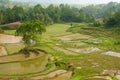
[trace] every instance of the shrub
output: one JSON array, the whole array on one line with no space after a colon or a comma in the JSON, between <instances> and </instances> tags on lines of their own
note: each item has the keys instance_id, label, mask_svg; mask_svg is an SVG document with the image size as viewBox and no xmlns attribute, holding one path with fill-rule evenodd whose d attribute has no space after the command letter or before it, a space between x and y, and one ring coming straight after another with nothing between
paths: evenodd
<instances>
[{"instance_id":1,"label":"shrub","mask_svg":"<svg viewBox=\"0 0 120 80\"><path fill-rule=\"evenodd\" d=\"M101 24L99 21L95 21L93 24L94 27L98 27L102 25Z\"/></svg>"},{"instance_id":2,"label":"shrub","mask_svg":"<svg viewBox=\"0 0 120 80\"><path fill-rule=\"evenodd\" d=\"M116 37L115 39L115 43L113 44L117 45L120 44L120 37Z\"/></svg>"},{"instance_id":3,"label":"shrub","mask_svg":"<svg viewBox=\"0 0 120 80\"><path fill-rule=\"evenodd\" d=\"M3 31L0 27L0 33L4 33L4 29Z\"/></svg>"},{"instance_id":4,"label":"shrub","mask_svg":"<svg viewBox=\"0 0 120 80\"><path fill-rule=\"evenodd\" d=\"M104 19L105 27L109 28L116 27L120 27L120 19L119 15L120 17L120 12L117 12L113 15L112 15L106 19Z\"/></svg>"},{"instance_id":5,"label":"shrub","mask_svg":"<svg viewBox=\"0 0 120 80\"><path fill-rule=\"evenodd\" d=\"M69 32L76 33L80 31L81 27L83 27L83 24L82 26L80 25L74 25L65 31Z\"/></svg>"}]
</instances>

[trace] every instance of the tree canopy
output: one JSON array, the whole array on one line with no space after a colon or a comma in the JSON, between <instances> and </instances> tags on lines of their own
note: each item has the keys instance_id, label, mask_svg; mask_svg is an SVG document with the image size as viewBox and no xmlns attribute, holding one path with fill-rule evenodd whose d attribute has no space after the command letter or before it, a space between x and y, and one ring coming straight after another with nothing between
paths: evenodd
<instances>
[{"instance_id":1,"label":"tree canopy","mask_svg":"<svg viewBox=\"0 0 120 80\"><path fill-rule=\"evenodd\" d=\"M42 33L46 31L45 25L41 22L37 20L35 21L29 21L22 23L20 27L16 30L16 35L18 36L22 36L23 38L24 43L27 44L31 44L31 41L37 42L38 40L38 36L40 38L42 34Z\"/></svg>"},{"instance_id":2,"label":"tree canopy","mask_svg":"<svg viewBox=\"0 0 120 80\"><path fill-rule=\"evenodd\" d=\"M109 18L104 19L105 25L105 26L109 28L114 27L120 27L120 12L116 12L116 13L108 17Z\"/></svg>"},{"instance_id":3,"label":"tree canopy","mask_svg":"<svg viewBox=\"0 0 120 80\"><path fill-rule=\"evenodd\" d=\"M26 9L23 7L19 6L15 6L11 8L7 8L3 9L0 10L0 24L4 24L17 21L23 21L21 22L25 21L34 20L39 20L45 23L46 24L58 23L63 22L92 22L94 20L93 16L89 15L85 13L81 10L79 9L66 4L65 5L63 4L57 6L53 5L52 4L45 8L44 8L39 4L38 4L33 7L29 7L31 8Z\"/></svg>"},{"instance_id":4,"label":"tree canopy","mask_svg":"<svg viewBox=\"0 0 120 80\"><path fill-rule=\"evenodd\" d=\"M95 21L95 19L99 19L103 20L105 17L107 21L109 17L110 16L114 14L116 13L114 12L119 12L120 10L120 3L112 2L111 2L107 4L90 5L84 7L78 8L77 9L74 5L74 7L71 5L64 4L56 5L50 4L52 5L45 6L45 7L39 4L29 7L19 6L18 5L16 6L8 7L4 6L4 5L6 1L2 0L0 1L2 1L2 5L0 2L0 24L5 24L17 21L21 21L22 22L32 20L39 20L43 22L44 24L48 25L53 23L70 22L90 22L90 23Z\"/></svg>"}]
</instances>

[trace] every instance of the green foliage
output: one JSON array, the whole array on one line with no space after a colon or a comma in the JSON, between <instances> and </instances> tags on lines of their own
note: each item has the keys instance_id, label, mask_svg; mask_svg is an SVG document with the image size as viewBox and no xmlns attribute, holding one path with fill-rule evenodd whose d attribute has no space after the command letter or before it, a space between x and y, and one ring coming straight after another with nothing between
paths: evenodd
<instances>
[{"instance_id":1,"label":"green foliage","mask_svg":"<svg viewBox=\"0 0 120 80\"><path fill-rule=\"evenodd\" d=\"M0 33L4 33L4 29L3 31L0 27Z\"/></svg>"},{"instance_id":2,"label":"green foliage","mask_svg":"<svg viewBox=\"0 0 120 80\"><path fill-rule=\"evenodd\" d=\"M113 29L114 32L118 34L120 34L120 27L117 27Z\"/></svg>"},{"instance_id":3,"label":"green foliage","mask_svg":"<svg viewBox=\"0 0 120 80\"><path fill-rule=\"evenodd\" d=\"M11 35L15 35L15 31L17 30L4 30L4 33L7 34Z\"/></svg>"},{"instance_id":4,"label":"green foliage","mask_svg":"<svg viewBox=\"0 0 120 80\"><path fill-rule=\"evenodd\" d=\"M120 43L120 36L113 38L115 39L115 43L113 44L119 45Z\"/></svg>"},{"instance_id":5,"label":"green foliage","mask_svg":"<svg viewBox=\"0 0 120 80\"><path fill-rule=\"evenodd\" d=\"M46 31L45 26L42 22L38 21L29 21L24 23L16 30L16 35L18 36L22 36L23 38L23 42L24 40L25 44L30 44L31 42L31 40L35 42L39 41L37 40L40 39L41 35L42 35L42 33ZM38 38L38 37L39 37L39 38Z\"/></svg>"},{"instance_id":6,"label":"green foliage","mask_svg":"<svg viewBox=\"0 0 120 80\"><path fill-rule=\"evenodd\" d=\"M113 15L116 11L120 11L120 3L114 2L110 2L107 4L103 4L93 5L89 5L85 7L84 7L80 9L84 11L83 12L90 15L91 16L93 16L97 19L111 16L112 13Z\"/></svg>"},{"instance_id":7,"label":"green foliage","mask_svg":"<svg viewBox=\"0 0 120 80\"><path fill-rule=\"evenodd\" d=\"M95 19L102 18L106 18L112 15L117 11L119 12L120 10L119 6L120 7L119 3L117 3L111 2L107 4L97 5L89 5L85 7L83 7L80 9L71 6L66 4L62 4L55 6L57 5L50 5L46 7L43 7L39 4L38 4L33 7L28 7L27 9L23 6L13 6L13 8L9 7L4 7L5 4L8 4L10 6L8 3L9 1L10 0L3 1L5 0L1 0L1 1L0 5L4 5L2 6L0 6L1 10L0 8L0 24L2 24L18 21L35 20L39 20L43 22L48 25L48 24L52 24L53 22L57 23L62 22L94 22ZM114 21L113 19L112 21Z\"/></svg>"},{"instance_id":8,"label":"green foliage","mask_svg":"<svg viewBox=\"0 0 120 80\"><path fill-rule=\"evenodd\" d=\"M39 4L38 4L33 7L26 9L20 6L21 7L17 6L13 6L13 8L7 8L0 10L0 24L4 24L13 22L18 21L22 21L20 22L24 21L35 20L39 20L43 22L47 25L52 24L54 21L54 23L65 22L92 22L94 21L94 17L85 13L81 10L77 9L79 8L71 7L72 6L65 4L67 5L62 4L57 6L51 5L47 6L49 7L44 8Z\"/></svg>"},{"instance_id":9,"label":"green foliage","mask_svg":"<svg viewBox=\"0 0 120 80\"><path fill-rule=\"evenodd\" d=\"M46 10L46 12L52 20L54 22L60 22L60 8L53 5L49 5L46 9L45 12Z\"/></svg>"},{"instance_id":10,"label":"green foliage","mask_svg":"<svg viewBox=\"0 0 120 80\"><path fill-rule=\"evenodd\" d=\"M82 28L86 28L89 27L85 24L80 25L78 24L74 24L73 26L66 30L67 32L78 33L82 31Z\"/></svg>"},{"instance_id":11,"label":"green foliage","mask_svg":"<svg viewBox=\"0 0 120 80\"><path fill-rule=\"evenodd\" d=\"M106 19L104 20L105 24L105 25L107 28L116 27L120 27L120 19L119 15L120 17L120 12L117 12L113 15L112 15Z\"/></svg>"},{"instance_id":12,"label":"green foliage","mask_svg":"<svg viewBox=\"0 0 120 80\"><path fill-rule=\"evenodd\" d=\"M75 76L70 79L71 80L81 80L81 76Z\"/></svg>"},{"instance_id":13,"label":"green foliage","mask_svg":"<svg viewBox=\"0 0 120 80\"><path fill-rule=\"evenodd\" d=\"M101 23L99 21L95 21L93 24L93 26L97 27L101 26Z\"/></svg>"}]
</instances>

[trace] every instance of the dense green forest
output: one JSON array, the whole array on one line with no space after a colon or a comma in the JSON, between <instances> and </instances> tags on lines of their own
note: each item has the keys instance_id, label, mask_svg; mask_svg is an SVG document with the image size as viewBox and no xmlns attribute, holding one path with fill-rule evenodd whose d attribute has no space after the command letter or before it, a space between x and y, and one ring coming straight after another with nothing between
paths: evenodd
<instances>
[{"instance_id":1,"label":"dense green forest","mask_svg":"<svg viewBox=\"0 0 120 80\"><path fill-rule=\"evenodd\" d=\"M90 22L94 20L94 18L93 17L89 15L84 13L84 12L79 10L79 9L72 7L71 7L68 5L64 5L62 4L58 6L50 5L46 8L44 8L39 4L33 7L34 8L22 9L24 8L19 6L15 6L12 8L7 8L3 10L0 11L0 20L1 24L9 23L11 22L20 21L35 20L40 20L47 24L55 22L59 23L57 22L84 22L82 21L86 22Z\"/></svg>"},{"instance_id":2,"label":"dense green forest","mask_svg":"<svg viewBox=\"0 0 120 80\"><path fill-rule=\"evenodd\" d=\"M46 24L58 23L65 22L96 22L96 20L103 20L106 24L107 26L109 22L110 21L106 21L110 18L111 19L116 13L116 16L120 14L116 12L119 12L120 10L120 3L112 2L111 2L107 4L90 5L80 8L80 9L75 7L74 5L74 7L70 5L64 4L56 5L52 5L52 4L46 7L43 6L39 4L33 5L35 6L27 7L25 9L25 5L22 4L18 6L17 3L18 2L14 2L7 0L0 0L0 24L4 24L12 22L19 21L23 22L24 21L35 20L39 20L45 23ZM12 6L12 7L9 6L13 5Z\"/></svg>"}]
</instances>

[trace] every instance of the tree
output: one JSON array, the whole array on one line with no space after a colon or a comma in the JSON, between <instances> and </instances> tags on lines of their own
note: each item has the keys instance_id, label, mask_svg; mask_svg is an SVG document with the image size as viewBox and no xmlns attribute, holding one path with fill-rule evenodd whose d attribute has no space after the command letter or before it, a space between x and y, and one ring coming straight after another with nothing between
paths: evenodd
<instances>
[{"instance_id":1,"label":"tree","mask_svg":"<svg viewBox=\"0 0 120 80\"><path fill-rule=\"evenodd\" d=\"M54 23L53 22L51 18L50 18L48 14L45 14L44 19L44 23L47 25Z\"/></svg>"},{"instance_id":2,"label":"tree","mask_svg":"<svg viewBox=\"0 0 120 80\"><path fill-rule=\"evenodd\" d=\"M60 11L59 7L55 6L51 4L52 5L50 5L46 8L46 12L50 17L53 21L54 22L60 22Z\"/></svg>"},{"instance_id":3,"label":"tree","mask_svg":"<svg viewBox=\"0 0 120 80\"><path fill-rule=\"evenodd\" d=\"M106 19L104 19L105 25L105 26L109 28L114 27L120 27L120 12L117 12L113 15L112 15Z\"/></svg>"},{"instance_id":4,"label":"tree","mask_svg":"<svg viewBox=\"0 0 120 80\"><path fill-rule=\"evenodd\" d=\"M0 11L0 26L4 21L4 16L3 11Z\"/></svg>"},{"instance_id":5,"label":"tree","mask_svg":"<svg viewBox=\"0 0 120 80\"><path fill-rule=\"evenodd\" d=\"M33 12L32 13L34 17L36 20L40 20L44 22L44 8L42 8L42 6L38 4L39 5L37 5L33 8Z\"/></svg>"},{"instance_id":6,"label":"tree","mask_svg":"<svg viewBox=\"0 0 120 80\"><path fill-rule=\"evenodd\" d=\"M22 24L21 25L16 31L16 35L18 36L22 36L23 38L24 43L27 45L32 44L33 40L35 43L38 42L39 38L41 38L42 33L46 31L45 26L43 23L37 20L35 21L29 21L25 22ZM31 43L31 41L32 41L32 42Z\"/></svg>"},{"instance_id":7,"label":"tree","mask_svg":"<svg viewBox=\"0 0 120 80\"><path fill-rule=\"evenodd\" d=\"M13 15L14 21L22 21L24 17L24 9L22 7L14 6L11 11L12 13L13 11Z\"/></svg>"}]
</instances>

